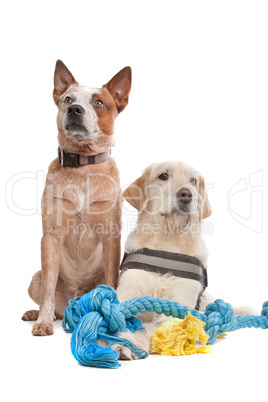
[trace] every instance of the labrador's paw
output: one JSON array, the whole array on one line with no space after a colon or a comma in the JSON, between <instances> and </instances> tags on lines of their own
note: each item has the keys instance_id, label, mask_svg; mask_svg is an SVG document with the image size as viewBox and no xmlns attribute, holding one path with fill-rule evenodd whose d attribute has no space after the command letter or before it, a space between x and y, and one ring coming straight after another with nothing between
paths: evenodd
<instances>
[{"instance_id":1,"label":"labrador's paw","mask_svg":"<svg viewBox=\"0 0 268 402\"><path fill-rule=\"evenodd\" d=\"M119 354L119 360L137 360L137 358L136 356L131 350L124 346L119 344L114 344L116 345L111 345L111 349L117 351Z\"/></svg>"}]
</instances>

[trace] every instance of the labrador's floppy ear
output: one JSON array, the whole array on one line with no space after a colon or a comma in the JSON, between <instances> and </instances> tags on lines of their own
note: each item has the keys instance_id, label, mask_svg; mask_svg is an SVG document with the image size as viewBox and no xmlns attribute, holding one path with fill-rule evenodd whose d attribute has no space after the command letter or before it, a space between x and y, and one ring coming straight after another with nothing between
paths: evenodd
<instances>
[{"instance_id":1,"label":"labrador's floppy ear","mask_svg":"<svg viewBox=\"0 0 268 402\"><path fill-rule=\"evenodd\" d=\"M131 184L127 187L123 194L123 195L127 202L128 202L139 211L141 211L146 205L146 203L148 199L148 186L150 171L150 169L147 169L143 174L142 176L137 179Z\"/></svg>"},{"instance_id":2,"label":"labrador's floppy ear","mask_svg":"<svg viewBox=\"0 0 268 402\"><path fill-rule=\"evenodd\" d=\"M205 188L205 182L203 177L201 175L199 178L199 191L203 201L202 212L202 219L204 219L208 217L212 214L212 209L210 204L208 198Z\"/></svg>"},{"instance_id":3,"label":"labrador's floppy ear","mask_svg":"<svg viewBox=\"0 0 268 402\"><path fill-rule=\"evenodd\" d=\"M58 105L60 98L64 92L66 92L69 87L73 84L77 84L76 80L75 79L71 73L65 65L61 60L57 60L55 68L54 79L54 86L53 97L56 104L57 105Z\"/></svg>"},{"instance_id":4,"label":"labrador's floppy ear","mask_svg":"<svg viewBox=\"0 0 268 402\"><path fill-rule=\"evenodd\" d=\"M122 112L125 107L127 106L128 102L129 95L131 88L132 75L132 71L130 67L125 67L114 76L107 84L103 85L103 87L107 88L110 93L112 96L116 104L118 111L118 113Z\"/></svg>"}]
</instances>

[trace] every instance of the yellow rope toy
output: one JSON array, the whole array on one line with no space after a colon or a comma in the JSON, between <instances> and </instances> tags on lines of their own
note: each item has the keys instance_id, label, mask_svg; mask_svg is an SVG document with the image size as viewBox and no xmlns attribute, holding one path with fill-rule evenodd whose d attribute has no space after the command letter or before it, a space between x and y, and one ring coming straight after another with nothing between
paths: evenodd
<instances>
[{"instance_id":1,"label":"yellow rope toy","mask_svg":"<svg viewBox=\"0 0 268 402\"><path fill-rule=\"evenodd\" d=\"M199 353L210 353L212 350L212 346L208 345L201 347L197 347L196 343L198 342L204 345L208 342L209 337L204 330L205 323L194 316L189 312L184 319L173 318L163 323L155 332L151 340L151 348L150 353L161 354L161 355L170 356L189 355Z\"/></svg>"}]
</instances>

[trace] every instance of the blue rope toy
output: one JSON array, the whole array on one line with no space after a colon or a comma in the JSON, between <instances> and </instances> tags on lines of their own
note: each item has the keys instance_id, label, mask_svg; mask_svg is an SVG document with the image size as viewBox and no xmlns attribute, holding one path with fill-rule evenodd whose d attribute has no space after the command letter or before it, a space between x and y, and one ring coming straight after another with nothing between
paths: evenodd
<instances>
[{"instance_id":1,"label":"blue rope toy","mask_svg":"<svg viewBox=\"0 0 268 402\"><path fill-rule=\"evenodd\" d=\"M137 347L127 340L117 337L118 333L128 329L132 332L144 329L142 321L136 317L139 313L152 312L182 319L189 313L206 323L205 330L209 337L207 344L211 344L215 342L217 335L243 328L268 328L268 301L264 302L261 316L245 315L235 316L231 305L219 299L208 305L204 314L172 301L148 296L131 299L120 304L115 289L105 285L100 285L89 293L69 301L69 306L65 308L65 313L62 324L64 331L72 334L71 341L71 351L76 360L83 365L96 367L117 368L121 365L118 363L119 353L108 346L104 348L97 344L98 339L113 344L120 344L130 349L140 359L147 357L149 353Z\"/></svg>"}]
</instances>

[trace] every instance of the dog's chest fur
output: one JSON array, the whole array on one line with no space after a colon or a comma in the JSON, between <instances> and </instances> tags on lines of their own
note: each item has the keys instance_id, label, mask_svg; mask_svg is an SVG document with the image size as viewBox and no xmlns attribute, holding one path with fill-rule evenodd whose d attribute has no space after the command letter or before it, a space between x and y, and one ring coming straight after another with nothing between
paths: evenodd
<instances>
[{"instance_id":1,"label":"dog's chest fur","mask_svg":"<svg viewBox=\"0 0 268 402\"><path fill-rule=\"evenodd\" d=\"M198 258L206 268L207 262L207 258L208 252L204 241L200 233L200 227L194 226L196 233L189 227L182 230L178 227L177 230L170 230L170 228L176 228L172 215L169 219L168 225L167 222L168 218L157 216L149 217L147 214L145 217L141 216L135 229L129 235L126 241L125 248L126 252L131 252L137 249L144 248L179 253L192 256ZM148 231L148 228L155 228L154 232Z\"/></svg>"},{"instance_id":2,"label":"dog's chest fur","mask_svg":"<svg viewBox=\"0 0 268 402\"><path fill-rule=\"evenodd\" d=\"M62 168L56 160L50 165L45 189L42 200L44 233L52 227L67 226L67 231L62 240L60 270L60 275L71 291L78 289L86 290L94 284L100 282L103 278L104 273L102 268L103 246L103 239L112 226L113 233L120 234L121 226L120 218L122 199L119 181L119 174L114 161L111 159L99 165L92 165L76 168ZM51 219L55 220L51 226Z\"/></svg>"},{"instance_id":3,"label":"dog's chest fur","mask_svg":"<svg viewBox=\"0 0 268 402\"><path fill-rule=\"evenodd\" d=\"M145 248L189 255L198 258L206 268L207 260L207 251L206 246L202 238L198 233L194 235L191 230L183 232L169 231L166 229L173 226L166 226L165 218L158 216L151 217L147 214L144 218L140 216L136 227L132 233L128 236L125 247L125 250L130 253L141 248ZM118 288L118 295L121 302L135 297L139 297L147 295L164 298L178 302L191 308L195 308L198 297L202 289L202 285L198 282L190 279L176 277L171 275L164 275L140 270L132 269L126 271L121 275ZM145 231L149 222L151 228L157 223L158 225L154 227L160 229L150 235ZM146 321L150 321L153 317L149 313L142 318Z\"/></svg>"}]
</instances>

